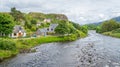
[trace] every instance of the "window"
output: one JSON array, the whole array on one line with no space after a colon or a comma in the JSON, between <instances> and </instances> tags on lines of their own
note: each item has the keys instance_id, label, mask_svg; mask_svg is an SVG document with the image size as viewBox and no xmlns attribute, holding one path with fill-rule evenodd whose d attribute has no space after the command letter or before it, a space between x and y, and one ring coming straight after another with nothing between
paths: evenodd
<instances>
[{"instance_id":1,"label":"window","mask_svg":"<svg viewBox=\"0 0 120 67\"><path fill-rule=\"evenodd\" d=\"M53 28L50 30L53 31Z\"/></svg>"},{"instance_id":2,"label":"window","mask_svg":"<svg viewBox=\"0 0 120 67\"><path fill-rule=\"evenodd\" d=\"M18 34L14 33L14 37L15 36Z\"/></svg>"}]
</instances>

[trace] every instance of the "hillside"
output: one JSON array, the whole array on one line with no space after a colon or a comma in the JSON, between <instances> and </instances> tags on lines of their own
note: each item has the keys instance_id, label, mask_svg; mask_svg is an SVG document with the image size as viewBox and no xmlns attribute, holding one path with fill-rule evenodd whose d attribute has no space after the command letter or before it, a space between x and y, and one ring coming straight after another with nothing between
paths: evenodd
<instances>
[{"instance_id":1,"label":"hillside","mask_svg":"<svg viewBox=\"0 0 120 67\"><path fill-rule=\"evenodd\" d=\"M63 14L52 14L54 13L48 14L37 12L31 12L27 14L29 15L27 16L32 16L30 17L38 19L42 21L42 20L47 18L52 19L64 20L68 20L67 16Z\"/></svg>"},{"instance_id":2,"label":"hillside","mask_svg":"<svg viewBox=\"0 0 120 67\"><path fill-rule=\"evenodd\" d=\"M104 21L100 22L96 22L96 23L85 24L88 26L88 30L89 29L92 30L90 29L94 30L96 29L96 27L100 25L104 22L106 21ZM114 20L119 23L120 23L120 16L112 18L108 20L105 20L107 21L112 20Z\"/></svg>"}]
</instances>

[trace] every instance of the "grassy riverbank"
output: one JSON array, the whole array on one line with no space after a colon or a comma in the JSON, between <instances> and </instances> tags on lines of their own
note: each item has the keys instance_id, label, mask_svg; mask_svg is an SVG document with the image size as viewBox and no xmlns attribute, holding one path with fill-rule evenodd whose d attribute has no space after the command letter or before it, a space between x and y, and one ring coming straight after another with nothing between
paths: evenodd
<instances>
[{"instance_id":1,"label":"grassy riverbank","mask_svg":"<svg viewBox=\"0 0 120 67\"><path fill-rule=\"evenodd\" d=\"M120 38L120 28L107 32L104 32L103 34L108 36L117 37L115 38Z\"/></svg>"},{"instance_id":2,"label":"grassy riverbank","mask_svg":"<svg viewBox=\"0 0 120 67\"><path fill-rule=\"evenodd\" d=\"M12 39L6 38L0 39L0 61L1 61L7 58L12 57L20 53L27 52L29 52L31 48L44 43L59 42L73 41L79 38L80 37L82 37L81 38L86 36L84 33L80 32L80 34L73 34L65 36L48 36L44 37L30 38L24 38ZM83 36L80 36L81 34Z\"/></svg>"}]
</instances>

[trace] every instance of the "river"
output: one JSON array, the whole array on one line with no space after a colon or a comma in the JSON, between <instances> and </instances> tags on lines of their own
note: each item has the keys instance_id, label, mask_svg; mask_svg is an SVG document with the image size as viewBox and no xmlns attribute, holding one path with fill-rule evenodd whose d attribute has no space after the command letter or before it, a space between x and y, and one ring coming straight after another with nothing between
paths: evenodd
<instances>
[{"instance_id":1,"label":"river","mask_svg":"<svg viewBox=\"0 0 120 67\"><path fill-rule=\"evenodd\" d=\"M0 63L0 67L120 67L120 39L111 37L98 34L94 31L89 31L89 33L88 37L77 40L72 42L58 43L51 43L43 44L32 49L36 49L36 52L32 53L20 54L15 57L4 61L5 62Z\"/></svg>"}]
</instances>

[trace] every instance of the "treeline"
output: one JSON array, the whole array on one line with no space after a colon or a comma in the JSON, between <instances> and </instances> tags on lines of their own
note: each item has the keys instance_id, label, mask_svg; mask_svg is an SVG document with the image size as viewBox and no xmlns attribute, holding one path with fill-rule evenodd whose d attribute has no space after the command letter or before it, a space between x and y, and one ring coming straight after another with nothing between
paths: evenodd
<instances>
[{"instance_id":1,"label":"treeline","mask_svg":"<svg viewBox=\"0 0 120 67\"><path fill-rule=\"evenodd\" d=\"M106 21L94 24L87 24L89 30L96 30L97 33L99 33L110 36L120 38L120 22L117 21L113 19Z\"/></svg>"},{"instance_id":2,"label":"treeline","mask_svg":"<svg viewBox=\"0 0 120 67\"><path fill-rule=\"evenodd\" d=\"M114 30L120 28L120 23L119 23L114 20L110 20L103 22L101 25L97 26L96 31L96 32L101 33L102 33Z\"/></svg>"}]
</instances>

